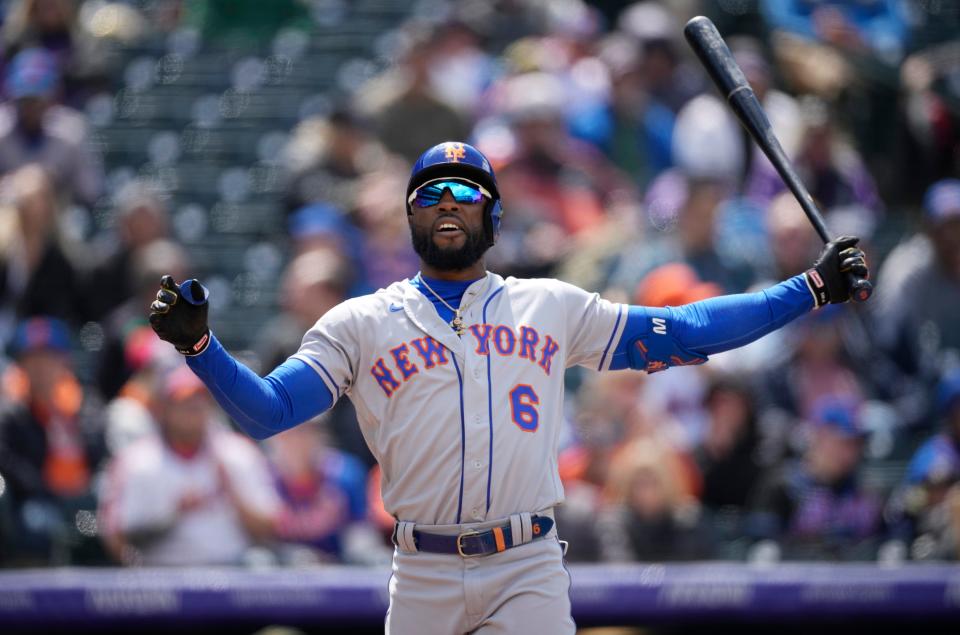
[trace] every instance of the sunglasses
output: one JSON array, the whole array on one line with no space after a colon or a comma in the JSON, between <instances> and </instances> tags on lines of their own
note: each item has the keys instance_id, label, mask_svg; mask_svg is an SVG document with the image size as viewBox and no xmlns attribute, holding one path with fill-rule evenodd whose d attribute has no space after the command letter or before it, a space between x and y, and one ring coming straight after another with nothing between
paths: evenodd
<instances>
[{"instance_id":1,"label":"sunglasses","mask_svg":"<svg viewBox=\"0 0 960 635\"><path fill-rule=\"evenodd\" d=\"M485 198L492 199L491 193L477 183L463 179L453 180L439 179L434 181L429 181L412 192L408 198L408 203L420 208L430 207L439 204L445 190L449 190L454 199L459 203L480 203Z\"/></svg>"}]
</instances>

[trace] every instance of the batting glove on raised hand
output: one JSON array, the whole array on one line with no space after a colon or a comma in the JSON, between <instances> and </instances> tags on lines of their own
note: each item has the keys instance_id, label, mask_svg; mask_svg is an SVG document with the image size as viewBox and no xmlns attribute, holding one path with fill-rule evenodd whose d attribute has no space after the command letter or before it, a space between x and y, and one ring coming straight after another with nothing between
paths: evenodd
<instances>
[{"instance_id":1,"label":"batting glove on raised hand","mask_svg":"<svg viewBox=\"0 0 960 635\"><path fill-rule=\"evenodd\" d=\"M812 268L804 273L817 307L830 303L837 304L846 302L851 298L851 294L869 278L869 272L863 251L856 247L859 237L842 236L827 243Z\"/></svg>"},{"instance_id":2,"label":"batting glove on raised hand","mask_svg":"<svg viewBox=\"0 0 960 635\"><path fill-rule=\"evenodd\" d=\"M178 286L170 274L162 277L156 300L150 306L149 323L160 338L173 344L177 351L188 356L200 355L210 343L210 336L207 320L209 291L196 279L187 280Z\"/></svg>"}]
</instances>

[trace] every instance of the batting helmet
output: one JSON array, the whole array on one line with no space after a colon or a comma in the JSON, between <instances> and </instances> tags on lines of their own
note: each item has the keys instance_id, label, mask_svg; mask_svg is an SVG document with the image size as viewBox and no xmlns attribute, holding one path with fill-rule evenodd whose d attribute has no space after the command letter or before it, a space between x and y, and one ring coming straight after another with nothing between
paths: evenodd
<instances>
[{"instance_id":1,"label":"batting helmet","mask_svg":"<svg viewBox=\"0 0 960 635\"><path fill-rule=\"evenodd\" d=\"M492 200L488 203L484 219L484 228L488 243L492 246L499 233L502 210L500 197L494 173L489 161L481 152L471 145L460 142L443 142L428 149L419 157L413 167L406 191L407 201L412 192L425 183L434 179L447 177L467 179L481 185L492 194ZM407 209L408 214L413 213L408 202Z\"/></svg>"}]
</instances>

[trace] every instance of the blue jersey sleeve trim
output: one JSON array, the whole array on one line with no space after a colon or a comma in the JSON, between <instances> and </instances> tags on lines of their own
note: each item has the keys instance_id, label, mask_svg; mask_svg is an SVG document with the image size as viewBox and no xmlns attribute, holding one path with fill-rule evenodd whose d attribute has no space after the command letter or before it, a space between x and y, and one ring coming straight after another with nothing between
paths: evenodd
<instances>
[{"instance_id":1,"label":"blue jersey sleeve trim","mask_svg":"<svg viewBox=\"0 0 960 635\"><path fill-rule=\"evenodd\" d=\"M206 351L197 356L187 357L187 364L204 383L218 402L244 432L257 439L264 439L312 418L328 409L334 402L333 394L316 371L302 359L289 358L263 379L235 360L211 333L211 342Z\"/></svg>"},{"instance_id":2,"label":"blue jersey sleeve trim","mask_svg":"<svg viewBox=\"0 0 960 635\"><path fill-rule=\"evenodd\" d=\"M341 395L339 387L333 379L332 375L330 373L323 364L315 360L313 360L326 377L331 385L335 387L338 400Z\"/></svg>"},{"instance_id":3,"label":"blue jersey sleeve trim","mask_svg":"<svg viewBox=\"0 0 960 635\"><path fill-rule=\"evenodd\" d=\"M341 395L340 387L334 380L331 373L327 370L325 366L314 357L308 354L298 352L289 358L299 360L306 364L319 376L328 383L327 388L329 392L336 393L336 398L339 399Z\"/></svg>"},{"instance_id":4,"label":"blue jersey sleeve trim","mask_svg":"<svg viewBox=\"0 0 960 635\"><path fill-rule=\"evenodd\" d=\"M614 370L628 368L642 369L651 372L678 365L701 363L710 355L742 346L759 338L813 309L813 298L801 274L760 292L722 296L678 307L657 308L633 306L629 307L625 327L612 357L609 369Z\"/></svg>"},{"instance_id":5,"label":"blue jersey sleeve trim","mask_svg":"<svg viewBox=\"0 0 960 635\"><path fill-rule=\"evenodd\" d=\"M341 397L339 386L337 386L328 370L323 365L318 363L319 367L330 382L330 383L336 387L337 399Z\"/></svg>"},{"instance_id":6,"label":"blue jersey sleeve trim","mask_svg":"<svg viewBox=\"0 0 960 635\"><path fill-rule=\"evenodd\" d=\"M609 351L620 324L623 312L623 306L621 303L618 308L618 312L615 324L613 328L602 356L597 370L603 370L608 351Z\"/></svg>"}]
</instances>

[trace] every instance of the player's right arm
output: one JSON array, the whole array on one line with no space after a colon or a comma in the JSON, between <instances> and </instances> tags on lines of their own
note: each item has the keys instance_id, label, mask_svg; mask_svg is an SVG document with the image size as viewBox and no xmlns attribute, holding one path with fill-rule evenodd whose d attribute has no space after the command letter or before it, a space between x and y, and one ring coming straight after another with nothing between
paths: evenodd
<instances>
[{"instance_id":1,"label":"player's right arm","mask_svg":"<svg viewBox=\"0 0 960 635\"><path fill-rule=\"evenodd\" d=\"M232 357L210 331L207 323L208 291L196 280L188 280L178 286L170 276L164 276L156 300L150 307L150 324L160 338L173 344L186 358L187 364L204 383L220 405L247 434L257 439L264 439L312 418L331 407L334 402L333 394L315 370L301 359L290 358L262 378Z\"/></svg>"}]
</instances>

